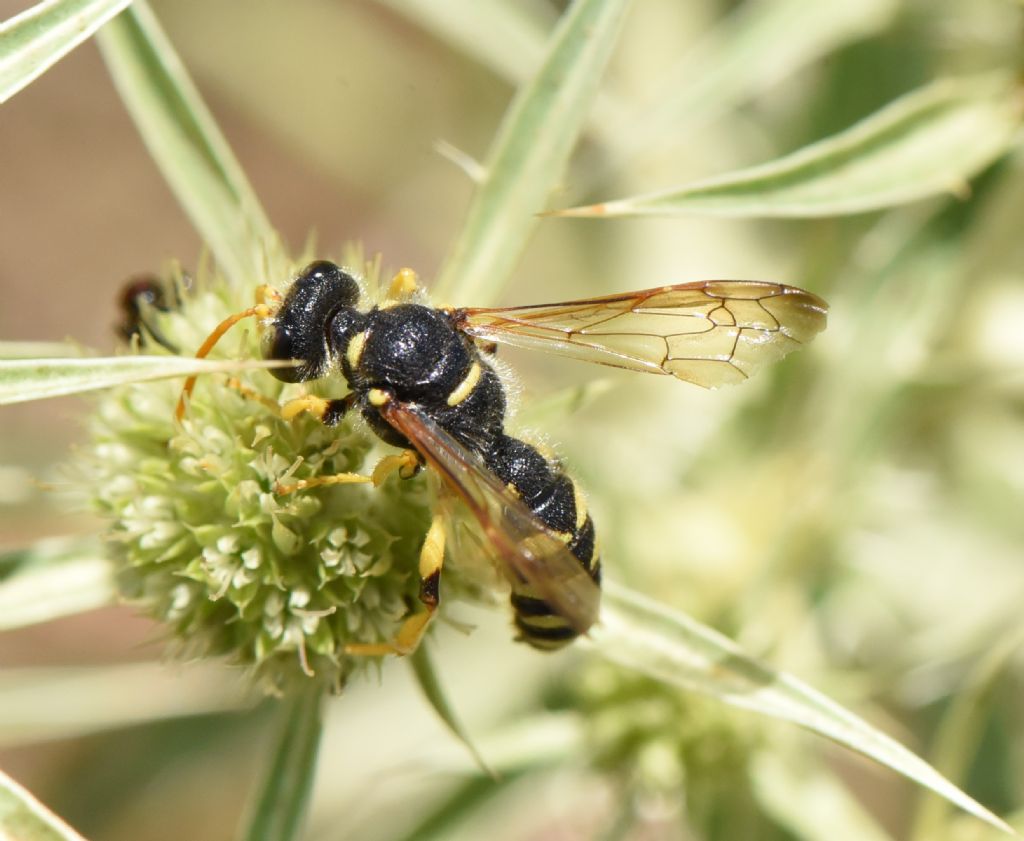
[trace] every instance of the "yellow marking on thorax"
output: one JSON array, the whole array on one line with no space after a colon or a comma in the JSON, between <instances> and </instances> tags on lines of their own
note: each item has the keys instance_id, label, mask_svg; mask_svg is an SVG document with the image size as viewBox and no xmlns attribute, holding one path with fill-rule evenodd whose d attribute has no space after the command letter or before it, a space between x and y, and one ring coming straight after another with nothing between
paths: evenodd
<instances>
[{"instance_id":1,"label":"yellow marking on thorax","mask_svg":"<svg viewBox=\"0 0 1024 841\"><path fill-rule=\"evenodd\" d=\"M449 395L446 402L450 406L456 406L469 396L478 383L483 373L481 365L477 362L473 362L468 373L464 379Z\"/></svg>"},{"instance_id":2,"label":"yellow marking on thorax","mask_svg":"<svg viewBox=\"0 0 1024 841\"><path fill-rule=\"evenodd\" d=\"M367 394L368 402L375 407L380 407L385 405L390 401L390 397L387 392L386 392L381 389L375 388L369 390Z\"/></svg>"},{"instance_id":3,"label":"yellow marking on thorax","mask_svg":"<svg viewBox=\"0 0 1024 841\"><path fill-rule=\"evenodd\" d=\"M350 340L345 351L346 360L354 371L357 368L362 356L366 340L366 331L355 334Z\"/></svg>"}]
</instances>

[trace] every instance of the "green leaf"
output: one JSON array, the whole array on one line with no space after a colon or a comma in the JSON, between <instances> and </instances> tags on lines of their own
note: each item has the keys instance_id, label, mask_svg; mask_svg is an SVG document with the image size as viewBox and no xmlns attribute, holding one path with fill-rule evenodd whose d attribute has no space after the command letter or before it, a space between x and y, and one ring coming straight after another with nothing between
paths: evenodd
<instances>
[{"instance_id":1,"label":"green leaf","mask_svg":"<svg viewBox=\"0 0 1024 841\"><path fill-rule=\"evenodd\" d=\"M26 790L0 770L0 839L15 841L84 841L83 837L76 832L37 800Z\"/></svg>"},{"instance_id":2,"label":"green leaf","mask_svg":"<svg viewBox=\"0 0 1024 841\"><path fill-rule=\"evenodd\" d=\"M100 27L130 4L131 0L45 0L0 24L0 103L4 102L39 76L64 56L95 33Z\"/></svg>"},{"instance_id":3,"label":"green leaf","mask_svg":"<svg viewBox=\"0 0 1024 841\"><path fill-rule=\"evenodd\" d=\"M112 567L109 560L102 555L96 542L56 538L49 538L27 549L0 555L0 631L31 625L105 606L114 602L116 594Z\"/></svg>"},{"instance_id":4,"label":"green leaf","mask_svg":"<svg viewBox=\"0 0 1024 841\"><path fill-rule=\"evenodd\" d=\"M272 757L272 762L256 803L254 811L243 838L247 841L288 841L300 837L315 773L322 726L321 711L323 688L317 681L308 681L308 685L282 704L283 728Z\"/></svg>"},{"instance_id":5,"label":"green leaf","mask_svg":"<svg viewBox=\"0 0 1024 841\"><path fill-rule=\"evenodd\" d=\"M1022 107L1021 89L987 77L936 82L904 96L845 131L772 162L692 184L633 197L559 211L552 215L601 217L698 213L737 217L819 217L876 210L935 195L967 192L967 180L1001 156L1013 145L1021 125Z\"/></svg>"},{"instance_id":6,"label":"green leaf","mask_svg":"<svg viewBox=\"0 0 1024 841\"><path fill-rule=\"evenodd\" d=\"M123 356L115 357L0 360L0 405L22 402L77 393L131 383L164 378L256 368L278 367L280 363L269 360L210 360L169 356Z\"/></svg>"},{"instance_id":7,"label":"green leaf","mask_svg":"<svg viewBox=\"0 0 1024 841\"><path fill-rule=\"evenodd\" d=\"M612 661L683 689L702 692L732 705L800 725L875 760L936 793L1000 830L1013 834L1009 826L946 779L922 759L874 727L790 675L773 670L743 653L733 642L717 632L630 591L608 584L600 621L588 634L596 650Z\"/></svg>"},{"instance_id":8,"label":"green leaf","mask_svg":"<svg viewBox=\"0 0 1024 841\"><path fill-rule=\"evenodd\" d=\"M438 679L436 670L424 644L420 645L408 659L415 677L429 704L451 732L469 752L482 771L491 777L495 776L472 741L448 700Z\"/></svg>"},{"instance_id":9,"label":"green leaf","mask_svg":"<svg viewBox=\"0 0 1024 841\"><path fill-rule=\"evenodd\" d=\"M544 62L532 80L520 88L507 111L485 164L486 177L474 195L465 224L434 286L437 299L485 303L488 295L493 297L512 268L536 224L535 214L542 210L549 194L561 177L575 141L586 118L627 8L628 0L575 0L553 33Z\"/></svg>"},{"instance_id":10,"label":"green leaf","mask_svg":"<svg viewBox=\"0 0 1024 841\"><path fill-rule=\"evenodd\" d=\"M105 29L97 37L111 75L151 154L180 202L227 277L233 282L251 285L262 278L284 276L288 270L278 239L242 170L177 55L148 6L140 0Z\"/></svg>"}]
</instances>

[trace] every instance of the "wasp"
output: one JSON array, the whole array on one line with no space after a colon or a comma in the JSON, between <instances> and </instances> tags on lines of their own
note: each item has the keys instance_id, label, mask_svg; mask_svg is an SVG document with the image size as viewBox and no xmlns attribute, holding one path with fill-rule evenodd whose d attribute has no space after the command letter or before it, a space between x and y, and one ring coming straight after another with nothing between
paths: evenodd
<instances>
[{"instance_id":1,"label":"wasp","mask_svg":"<svg viewBox=\"0 0 1024 841\"><path fill-rule=\"evenodd\" d=\"M370 478L353 473L319 477L275 488L281 494L317 485L382 479L394 470L407 479L425 465L438 475L444 488L464 505L479 528L484 548L509 581L514 622L521 640L538 649L557 650L588 631L599 615L601 564L594 524L579 486L558 461L507 431L507 391L492 361L497 343L540 350L615 367L670 376L708 388L744 380L758 367L806 343L826 326L827 304L812 293L779 283L726 280L701 281L561 303L499 308L437 308L418 302L417 276L408 268L398 272L383 302L363 312L358 306L362 290L355 276L331 262L315 261L300 272L283 295L267 285L258 289L256 306L223 320L196 353L204 357L228 329L243 318L258 317L265 328L264 356L294 365L270 370L282 382L308 382L340 372L350 390L345 398L329 400L307 394L282 406L285 419L308 411L330 426L356 411L381 440L402 450L400 455L384 457ZM419 561L421 610L408 615L390 642L349 646L352 654L408 654L416 648L440 602L440 576L445 556L445 514L437 510L424 541ZM177 412L180 419L195 381L191 377L183 389Z\"/></svg>"}]
</instances>

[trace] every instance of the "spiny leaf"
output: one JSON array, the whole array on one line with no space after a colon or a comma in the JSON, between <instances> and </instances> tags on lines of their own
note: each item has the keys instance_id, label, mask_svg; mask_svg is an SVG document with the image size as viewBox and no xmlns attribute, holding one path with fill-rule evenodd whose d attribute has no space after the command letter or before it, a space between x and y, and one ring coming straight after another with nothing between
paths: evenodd
<instances>
[{"instance_id":1,"label":"spiny leaf","mask_svg":"<svg viewBox=\"0 0 1024 841\"><path fill-rule=\"evenodd\" d=\"M27 549L0 555L0 631L36 624L113 603L115 596L112 566L93 541L80 541L50 538Z\"/></svg>"},{"instance_id":2,"label":"spiny leaf","mask_svg":"<svg viewBox=\"0 0 1024 841\"><path fill-rule=\"evenodd\" d=\"M553 33L545 61L531 81L522 87L509 107L484 166L488 174L474 196L462 231L440 274L434 290L437 299L480 302L495 294L514 264L537 222L535 214L543 208L548 196L562 174L575 141L586 118L605 65L615 42L629 0L575 0Z\"/></svg>"},{"instance_id":3,"label":"spiny leaf","mask_svg":"<svg viewBox=\"0 0 1024 841\"><path fill-rule=\"evenodd\" d=\"M0 839L15 841L84 841L83 837L76 832L37 800L25 789L0 770Z\"/></svg>"},{"instance_id":4,"label":"spiny leaf","mask_svg":"<svg viewBox=\"0 0 1024 841\"><path fill-rule=\"evenodd\" d=\"M164 378L256 368L279 367L281 363L268 360L219 360L215 361L171 356L125 356L111 357L0 360L0 405L22 402L77 393L131 383Z\"/></svg>"},{"instance_id":5,"label":"spiny leaf","mask_svg":"<svg viewBox=\"0 0 1024 841\"><path fill-rule=\"evenodd\" d=\"M90 37L105 23L129 5L132 0L45 0L0 24L0 103L4 102L35 79L77 46Z\"/></svg>"},{"instance_id":6,"label":"spiny leaf","mask_svg":"<svg viewBox=\"0 0 1024 841\"><path fill-rule=\"evenodd\" d=\"M600 217L699 213L736 217L819 217L876 210L935 195L967 192L969 179L1006 152L1016 140L1021 124L1023 98L1020 88L989 78L939 81L904 96L845 131L769 163L676 188L554 212L557 216Z\"/></svg>"},{"instance_id":7,"label":"spiny leaf","mask_svg":"<svg viewBox=\"0 0 1024 841\"><path fill-rule=\"evenodd\" d=\"M278 240L242 170L177 55L148 6L140 0L110 25L97 38L115 83L146 144L176 196L228 278L235 283L253 285L256 279L285 276L287 270Z\"/></svg>"},{"instance_id":8,"label":"spiny leaf","mask_svg":"<svg viewBox=\"0 0 1024 841\"><path fill-rule=\"evenodd\" d=\"M672 685L710 695L728 703L800 725L871 758L927 788L998 829L1014 834L1008 825L955 786L922 759L874 727L790 675L775 671L743 653L733 642L713 630L623 588L608 585L601 620L588 634L596 650L608 659Z\"/></svg>"}]
</instances>

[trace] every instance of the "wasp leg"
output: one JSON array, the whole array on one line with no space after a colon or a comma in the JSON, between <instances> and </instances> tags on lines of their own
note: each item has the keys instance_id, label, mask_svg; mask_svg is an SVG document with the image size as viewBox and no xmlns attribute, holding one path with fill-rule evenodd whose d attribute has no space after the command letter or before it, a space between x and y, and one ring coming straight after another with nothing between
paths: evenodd
<instances>
[{"instance_id":1,"label":"wasp leg","mask_svg":"<svg viewBox=\"0 0 1024 841\"><path fill-rule=\"evenodd\" d=\"M238 392L245 398L259 403L276 416L282 416L282 409L281 405L272 399L243 383L235 377L231 377L226 380L226 385Z\"/></svg>"},{"instance_id":2,"label":"wasp leg","mask_svg":"<svg viewBox=\"0 0 1024 841\"><path fill-rule=\"evenodd\" d=\"M409 268L402 268L396 273L391 282L386 297L386 301L395 302L407 300L415 293L419 286L418 277L415 271Z\"/></svg>"},{"instance_id":3,"label":"wasp leg","mask_svg":"<svg viewBox=\"0 0 1024 841\"><path fill-rule=\"evenodd\" d=\"M440 578L444 562L445 542L444 515L439 511L434 514L420 553L419 568L420 581L419 600L425 609L404 619L393 641L380 643L354 643L345 647L346 654L357 656L379 656L394 655L403 656L413 653L419 645L439 605L440 599Z\"/></svg>"},{"instance_id":4,"label":"wasp leg","mask_svg":"<svg viewBox=\"0 0 1024 841\"><path fill-rule=\"evenodd\" d=\"M377 463L372 475L374 486L380 486L390 474L397 471L401 479L409 479L416 475L422 467L422 462L417 452L411 449L407 449L396 455L385 456Z\"/></svg>"},{"instance_id":5,"label":"wasp leg","mask_svg":"<svg viewBox=\"0 0 1024 841\"><path fill-rule=\"evenodd\" d=\"M333 425L339 422L353 402L352 396L340 399L331 400L312 395L306 395L289 401L279 408L279 415L288 422L304 412L309 412L326 425ZM284 495L313 487L329 485L367 483L375 482L375 477L357 473L340 473L299 480L290 484L276 482L274 490L277 495Z\"/></svg>"},{"instance_id":6,"label":"wasp leg","mask_svg":"<svg viewBox=\"0 0 1024 841\"><path fill-rule=\"evenodd\" d=\"M289 484L277 483L275 487L275 494L284 495L312 487L337 484L371 483L377 488L392 473L396 471L402 479L412 478L421 469L421 463L414 450L406 450L397 455L391 455L381 458L370 476L356 473L342 473L316 477ZM323 401L329 403L335 401Z\"/></svg>"},{"instance_id":7,"label":"wasp leg","mask_svg":"<svg viewBox=\"0 0 1024 841\"><path fill-rule=\"evenodd\" d=\"M223 320L209 335L195 354L196 359L205 358L227 331L238 322L250 317L265 319L272 317L281 302L281 294L268 285L260 285L256 291L256 304L248 309L230 316ZM176 407L175 418L180 421L184 417L187 399L193 392L197 377L193 375L187 378Z\"/></svg>"}]
</instances>

